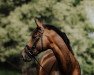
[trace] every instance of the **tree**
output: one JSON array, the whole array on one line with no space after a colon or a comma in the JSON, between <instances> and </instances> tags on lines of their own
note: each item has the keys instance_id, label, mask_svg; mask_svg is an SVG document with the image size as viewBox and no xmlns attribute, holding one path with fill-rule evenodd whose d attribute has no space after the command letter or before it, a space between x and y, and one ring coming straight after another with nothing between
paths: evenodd
<instances>
[{"instance_id":1,"label":"tree","mask_svg":"<svg viewBox=\"0 0 94 75\"><path fill-rule=\"evenodd\" d=\"M2 0L1 0L0 5L0 11L3 11L1 12L0 13L0 60L2 61L6 61L6 59L12 56L15 56L20 53L21 49L22 50L26 43L28 39L30 34L35 27L36 26L34 21L34 17L42 17L46 23L49 23L56 26L60 27L62 31L66 32L71 42L72 47L75 55L79 62L81 66L82 74L85 75L90 75L94 74L93 69L94 71L94 65L93 67L94 61L94 38L91 37L91 34L94 33L94 27L89 19L88 20L87 13L85 7L87 5L86 2L88 3L92 3L92 6L94 1L77 0L30 0L22 2L23 0L16 0L18 1L10 0L5 2ZM6 5L3 9L2 7L6 4ZM5 11L3 10L6 9ZM8 11L6 11L7 9ZM7 12L7 14L5 13Z\"/></svg>"}]
</instances>

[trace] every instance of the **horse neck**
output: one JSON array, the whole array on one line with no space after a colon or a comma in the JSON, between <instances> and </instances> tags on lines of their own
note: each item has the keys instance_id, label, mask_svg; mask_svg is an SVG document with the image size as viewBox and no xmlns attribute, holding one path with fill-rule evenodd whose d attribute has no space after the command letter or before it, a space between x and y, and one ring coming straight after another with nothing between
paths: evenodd
<instances>
[{"instance_id":1,"label":"horse neck","mask_svg":"<svg viewBox=\"0 0 94 75\"><path fill-rule=\"evenodd\" d=\"M70 55L68 55L72 53L68 50L68 49L62 38L57 34L56 34L51 37L50 38L50 42L52 42L50 45L50 46L54 53L56 58L57 58L58 62L59 62L61 69L65 70L66 69L68 64L69 64L70 60ZM54 37L53 38L53 36L54 36Z\"/></svg>"}]
</instances>

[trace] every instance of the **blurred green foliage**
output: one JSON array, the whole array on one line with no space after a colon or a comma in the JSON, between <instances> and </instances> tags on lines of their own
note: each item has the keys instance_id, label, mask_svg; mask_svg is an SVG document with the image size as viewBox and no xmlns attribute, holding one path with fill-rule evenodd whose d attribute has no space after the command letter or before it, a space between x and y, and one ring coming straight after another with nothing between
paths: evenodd
<instances>
[{"instance_id":1,"label":"blurred green foliage","mask_svg":"<svg viewBox=\"0 0 94 75\"><path fill-rule=\"evenodd\" d=\"M21 75L21 74L15 71L11 70L7 70L3 69L2 71L0 68L0 75Z\"/></svg>"},{"instance_id":2,"label":"blurred green foliage","mask_svg":"<svg viewBox=\"0 0 94 75\"><path fill-rule=\"evenodd\" d=\"M53 25L58 26L62 28L61 30L65 32L68 36L71 42L72 47L75 55L81 66L82 74L83 75L94 75L94 36L92 36L94 32L94 24L91 23L87 15L87 12L89 12L85 10L88 5L87 3L90 3L90 5L94 6L94 1L84 0L0 0L0 60L1 62L5 62L7 58L12 57L10 56L15 56L20 53L20 52L23 48L27 42L27 41L29 38L30 34L35 27L34 17L42 17L46 23L52 24Z\"/></svg>"}]
</instances>

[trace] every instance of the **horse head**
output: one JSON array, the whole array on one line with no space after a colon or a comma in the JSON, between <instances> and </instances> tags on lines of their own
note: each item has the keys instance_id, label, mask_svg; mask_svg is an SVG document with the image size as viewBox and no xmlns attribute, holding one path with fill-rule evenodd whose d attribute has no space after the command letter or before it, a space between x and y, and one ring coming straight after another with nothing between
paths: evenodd
<instances>
[{"instance_id":1,"label":"horse head","mask_svg":"<svg viewBox=\"0 0 94 75\"><path fill-rule=\"evenodd\" d=\"M49 44L50 46L50 42L48 38L50 35L51 30L50 32L43 23L43 21L38 18L35 18L35 22L37 27L36 28L32 33L32 35L31 35L29 40L22 53L23 59L25 59L25 60L29 58L29 57L32 58L30 57L35 56L41 52L47 50L45 49L49 49L50 48ZM52 34L52 33L51 32L51 34Z\"/></svg>"}]
</instances>

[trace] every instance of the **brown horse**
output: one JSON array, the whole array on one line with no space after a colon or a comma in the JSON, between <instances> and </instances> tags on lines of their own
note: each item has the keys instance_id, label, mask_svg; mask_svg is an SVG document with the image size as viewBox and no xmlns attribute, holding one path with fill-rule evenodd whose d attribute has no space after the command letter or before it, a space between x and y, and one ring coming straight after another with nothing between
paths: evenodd
<instances>
[{"instance_id":1,"label":"brown horse","mask_svg":"<svg viewBox=\"0 0 94 75\"><path fill-rule=\"evenodd\" d=\"M36 55L41 52L45 50L50 49L52 50L56 58L60 73L63 75L80 75L80 67L78 62L75 58L71 49L69 49L69 48L65 43L64 39L62 39L62 36L60 31L53 26L45 25L43 24L41 20L37 19L36 20L37 28L35 29L32 35L32 37L29 42L25 48L25 52L24 50L25 54L24 52L25 55L23 55L24 60L25 59L27 58L24 56L28 55L29 57L32 56Z\"/></svg>"}]
</instances>

